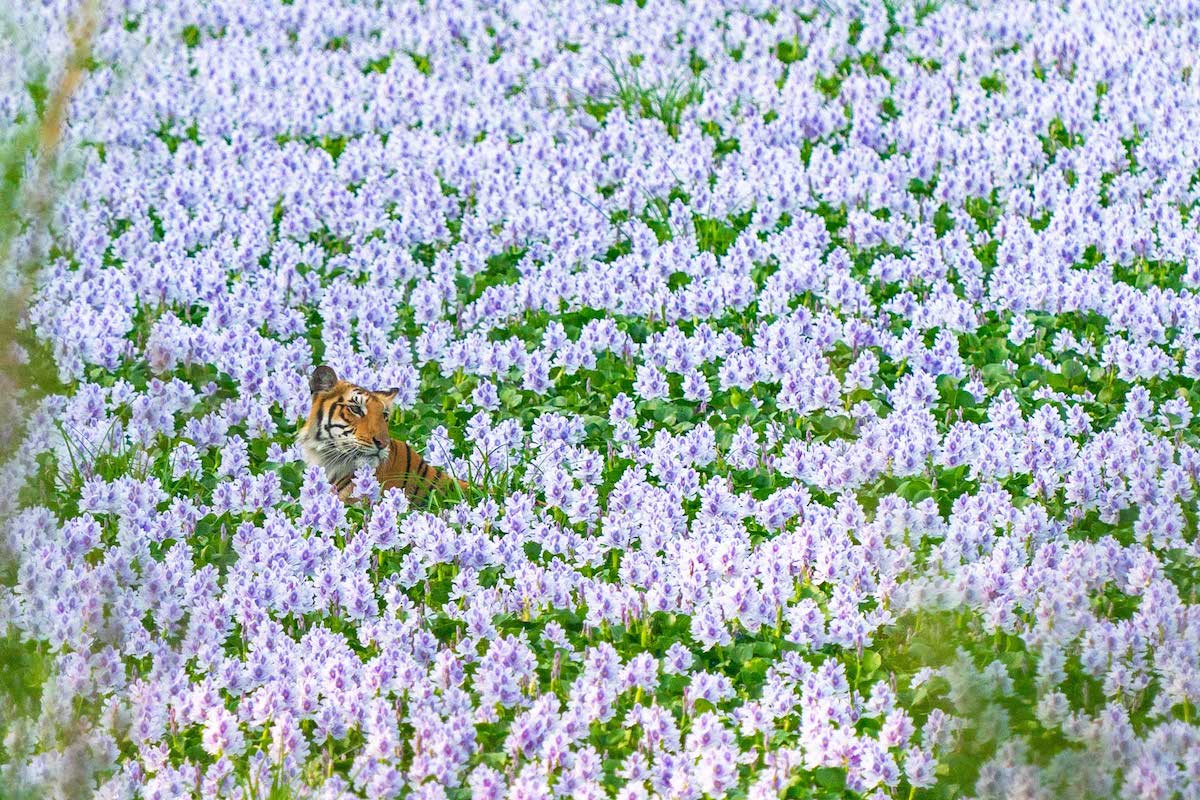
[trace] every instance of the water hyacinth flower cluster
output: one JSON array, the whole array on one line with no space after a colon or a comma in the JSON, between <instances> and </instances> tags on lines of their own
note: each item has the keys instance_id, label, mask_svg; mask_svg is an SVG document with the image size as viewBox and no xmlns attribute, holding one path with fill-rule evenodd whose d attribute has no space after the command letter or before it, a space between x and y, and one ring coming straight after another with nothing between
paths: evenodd
<instances>
[{"instance_id":1,"label":"water hyacinth flower cluster","mask_svg":"<svg viewBox=\"0 0 1200 800\"><path fill-rule=\"evenodd\" d=\"M1200 621L1196 491L1200 473L1200 221L1197 210L1200 9L1187 2L804 3L730 2L379 2L128 0L103 4L89 75L72 102L66 139L81 173L54 205L53 248L35 278L24 357L56 366L0 472L4 560L14 565L0 596L6 642L35 647L38 702L5 721L0 784L51 794L85 788L99 797L526 798L1183 798L1200 796ZM354 491L377 502L346 505L293 446L315 363L367 387L399 387L391 431L474 488L422 507L358 474ZM55 54L65 51L71 3L51 2L13 11ZM36 114L37 94L13 87L0 100L6 122Z\"/></svg>"}]
</instances>

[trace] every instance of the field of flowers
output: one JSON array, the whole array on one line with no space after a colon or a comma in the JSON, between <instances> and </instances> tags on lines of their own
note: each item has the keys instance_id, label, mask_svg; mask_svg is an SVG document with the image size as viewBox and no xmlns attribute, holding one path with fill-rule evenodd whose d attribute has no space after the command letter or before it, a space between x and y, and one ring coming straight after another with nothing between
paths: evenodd
<instances>
[{"instance_id":1,"label":"field of flowers","mask_svg":"<svg viewBox=\"0 0 1200 800\"><path fill-rule=\"evenodd\" d=\"M24 395L33 408L2 420L13 447L0 472L1 796L131 798L958 798L1200 798L1200 631L1198 525L1200 374L1200 10L1194 2L767 2L763 0L370 0L116 0L104 2L62 145L75 177L53 203L49 246L35 276L17 356L42 377ZM400 387L391 432L473 485L465 496L413 508L400 492L345 505L294 447L315 364L369 388ZM36 120L70 46L71 2L13 3L6 30L46 57L45 69L0 72L0 126Z\"/></svg>"}]
</instances>

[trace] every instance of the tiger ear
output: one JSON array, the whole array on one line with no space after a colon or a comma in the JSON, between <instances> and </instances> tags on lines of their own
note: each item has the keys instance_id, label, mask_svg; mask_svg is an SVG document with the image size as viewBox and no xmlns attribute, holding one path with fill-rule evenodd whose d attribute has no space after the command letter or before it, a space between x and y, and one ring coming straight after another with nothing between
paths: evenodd
<instances>
[{"instance_id":1,"label":"tiger ear","mask_svg":"<svg viewBox=\"0 0 1200 800\"><path fill-rule=\"evenodd\" d=\"M336 385L338 381L337 375L333 369L326 365L319 365L314 369L309 382L311 391L315 395L323 393L328 391Z\"/></svg>"},{"instance_id":2,"label":"tiger ear","mask_svg":"<svg viewBox=\"0 0 1200 800\"><path fill-rule=\"evenodd\" d=\"M395 387L386 390L382 390L374 392L377 398L379 399L386 409L390 408L393 402L398 395L399 389Z\"/></svg>"}]
</instances>

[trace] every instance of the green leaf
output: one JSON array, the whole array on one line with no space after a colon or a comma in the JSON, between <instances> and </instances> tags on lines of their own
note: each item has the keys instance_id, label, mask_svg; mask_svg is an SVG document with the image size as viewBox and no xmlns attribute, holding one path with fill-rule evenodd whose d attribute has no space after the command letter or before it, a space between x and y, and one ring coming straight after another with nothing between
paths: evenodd
<instances>
[{"instance_id":1,"label":"green leaf","mask_svg":"<svg viewBox=\"0 0 1200 800\"><path fill-rule=\"evenodd\" d=\"M875 673L880 667L882 663L882 656L878 652L871 650L864 651L861 663L862 673L863 677L868 677Z\"/></svg>"},{"instance_id":2,"label":"green leaf","mask_svg":"<svg viewBox=\"0 0 1200 800\"><path fill-rule=\"evenodd\" d=\"M836 791L841 791L845 790L846 774L844 769L832 767L820 767L815 770L813 774L817 784L824 788Z\"/></svg>"},{"instance_id":3,"label":"green leaf","mask_svg":"<svg viewBox=\"0 0 1200 800\"><path fill-rule=\"evenodd\" d=\"M897 487L896 494L905 499L915 503L932 496L930 484L925 478L913 478L904 481Z\"/></svg>"}]
</instances>

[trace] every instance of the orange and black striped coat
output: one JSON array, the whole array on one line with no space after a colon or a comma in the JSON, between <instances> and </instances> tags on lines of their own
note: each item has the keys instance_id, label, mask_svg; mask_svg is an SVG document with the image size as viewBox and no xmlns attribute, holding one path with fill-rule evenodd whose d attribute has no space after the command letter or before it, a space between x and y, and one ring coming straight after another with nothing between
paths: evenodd
<instances>
[{"instance_id":1,"label":"orange and black striped coat","mask_svg":"<svg viewBox=\"0 0 1200 800\"><path fill-rule=\"evenodd\" d=\"M404 442L391 438L388 422L388 413L398 392L397 388L377 391L339 380L332 368L322 365L316 367L310 379L312 405L306 421L299 430L298 440L306 463L321 466L343 499L349 499L355 471L365 465L373 466L381 489L400 488L415 502L425 501L432 491L443 491L456 485L465 489L467 484L430 465L412 448Z\"/></svg>"}]
</instances>

